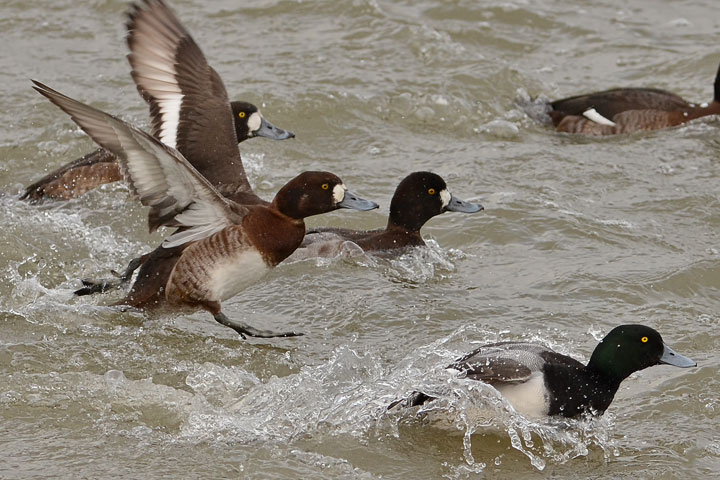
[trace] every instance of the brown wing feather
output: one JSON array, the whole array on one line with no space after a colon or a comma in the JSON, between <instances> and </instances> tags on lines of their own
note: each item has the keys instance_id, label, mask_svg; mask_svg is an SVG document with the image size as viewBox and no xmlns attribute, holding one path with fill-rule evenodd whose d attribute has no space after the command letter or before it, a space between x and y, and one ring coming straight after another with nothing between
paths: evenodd
<instances>
[{"instance_id":1,"label":"brown wing feather","mask_svg":"<svg viewBox=\"0 0 720 480\"><path fill-rule=\"evenodd\" d=\"M551 102L552 109L567 115L582 116L587 109L594 108L600 115L611 120L615 115L628 110L655 110L668 112L686 109L690 106L684 99L672 93L663 90L647 88L621 88L571 97Z\"/></svg>"},{"instance_id":2,"label":"brown wing feather","mask_svg":"<svg viewBox=\"0 0 720 480\"><path fill-rule=\"evenodd\" d=\"M35 81L35 89L71 116L76 123L98 143L116 155L120 166L132 190L144 205L151 207L151 231L159 225L172 226L186 226L191 228L175 233L165 241L165 245L172 246L207 237L227 226L239 223L247 212L246 208L228 201L218 193L208 181L187 162L179 152L161 143L157 139L106 113L77 101Z\"/></svg>"},{"instance_id":3,"label":"brown wing feather","mask_svg":"<svg viewBox=\"0 0 720 480\"><path fill-rule=\"evenodd\" d=\"M46 198L59 199L69 199L77 197L103 184L122 180L122 175L116 162L116 158L110 151L100 148L51 172L27 187L20 199L24 200L39 201Z\"/></svg>"},{"instance_id":4,"label":"brown wing feather","mask_svg":"<svg viewBox=\"0 0 720 480\"><path fill-rule=\"evenodd\" d=\"M153 134L182 153L221 193L227 194L237 191L251 191L250 186L243 168L237 142L232 111L224 85L220 77L208 63L199 47L171 10L160 0L150 0L133 8L129 14L127 41L131 51L128 58L132 67L132 75L142 96L150 102Z\"/></svg>"}]
</instances>

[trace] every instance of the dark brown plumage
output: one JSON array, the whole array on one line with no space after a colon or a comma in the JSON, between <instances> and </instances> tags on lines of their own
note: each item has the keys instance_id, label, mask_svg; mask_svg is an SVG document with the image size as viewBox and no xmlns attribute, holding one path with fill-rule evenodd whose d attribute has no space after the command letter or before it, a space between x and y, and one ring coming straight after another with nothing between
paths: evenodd
<instances>
[{"instance_id":1,"label":"dark brown plumage","mask_svg":"<svg viewBox=\"0 0 720 480\"><path fill-rule=\"evenodd\" d=\"M232 198L237 192L252 192L243 168L233 124L233 115L222 79L208 63L200 48L174 14L163 2L158 0L144 2L132 5L128 14L127 31L127 43L130 50L128 60L132 68L131 74L141 95L150 105L152 134L166 144L180 151L225 197Z\"/></svg>"},{"instance_id":2,"label":"dark brown plumage","mask_svg":"<svg viewBox=\"0 0 720 480\"><path fill-rule=\"evenodd\" d=\"M483 210L483 206L462 201L450 193L443 178L433 172L412 172L400 182L391 200L388 222L384 229L364 231L336 228L315 228L307 234L301 248L296 251L288 261L294 261L317 256L333 256L340 252L342 242L351 241L367 252L397 252L407 248L426 245L420 232L423 225L433 217L449 211L467 213L474 213Z\"/></svg>"},{"instance_id":3,"label":"dark brown plumage","mask_svg":"<svg viewBox=\"0 0 720 480\"><path fill-rule=\"evenodd\" d=\"M237 145L246 139L258 136L279 140L295 137L293 133L276 127L266 120L255 106L246 102L229 102L223 82L217 73L208 63L198 45L168 7L161 1L147 1L132 6L128 14L127 31L127 42L131 52L128 57L139 93L150 106L151 133L167 145L177 149L226 197L245 203L267 203L254 194L246 175ZM37 201L46 198L74 198L102 184L120 180L119 172L112 154L101 149L59 168L28 187L21 198Z\"/></svg>"},{"instance_id":4,"label":"dark brown plumage","mask_svg":"<svg viewBox=\"0 0 720 480\"><path fill-rule=\"evenodd\" d=\"M551 102L549 114L557 131L593 135L608 135L660 129L679 125L704 116L720 114L720 67L715 78L713 99L709 104L699 105L688 102L677 95L663 90L648 88L619 88L561 99Z\"/></svg>"},{"instance_id":5,"label":"dark brown plumage","mask_svg":"<svg viewBox=\"0 0 720 480\"><path fill-rule=\"evenodd\" d=\"M48 198L66 200L80 196L102 184L110 183L122 180L122 175L116 162L115 156L104 149L100 148L53 171L27 187L19 199L23 200L38 201Z\"/></svg>"},{"instance_id":6,"label":"dark brown plumage","mask_svg":"<svg viewBox=\"0 0 720 480\"><path fill-rule=\"evenodd\" d=\"M116 157L105 149L100 148L51 172L27 187L20 199L35 202L47 199L60 200L66 200L76 198L101 185L122 180ZM255 105L241 101L233 101L231 104L238 145L249 138L264 137L276 140L282 140L295 137L293 133L279 128L264 119ZM247 190L244 198L241 191L236 190L236 200L252 203L257 199L251 189L242 163L232 166L236 176L245 179L240 182ZM255 114L260 115L260 127L254 130L249 128L248 121Z\"/></svg>"}]
</instances>

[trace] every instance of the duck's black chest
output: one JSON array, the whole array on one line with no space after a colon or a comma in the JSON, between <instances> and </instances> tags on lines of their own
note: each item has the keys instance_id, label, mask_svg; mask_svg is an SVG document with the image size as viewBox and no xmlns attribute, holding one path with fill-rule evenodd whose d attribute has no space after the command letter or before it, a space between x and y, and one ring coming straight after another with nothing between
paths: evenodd
<instances>
[{"instance_id":1,"label":"duck's black chest","mask_svg":"<svg viewBox=\"0 0 720 480\"><path fill-rule=\"evenodd\" d=\"M565 358L551 358L545 365L543 370L549 403L548 415L559 415L567 417L575 417L586 412L601 414L606 410L612 401L618 388L618 384L611 383L601 376L590 371L582 364L571 359Z\"/></svg>"}]
</instances>

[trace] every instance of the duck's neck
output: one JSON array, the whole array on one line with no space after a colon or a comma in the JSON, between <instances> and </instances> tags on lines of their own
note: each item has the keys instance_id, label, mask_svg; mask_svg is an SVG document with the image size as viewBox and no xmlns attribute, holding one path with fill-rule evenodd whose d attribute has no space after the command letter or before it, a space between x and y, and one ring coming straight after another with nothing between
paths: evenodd
<instances>
[{"instance_id":1,"label":"duck's neck","mask_svg":"<svg viewBox=\"0 0 720 480\"><path fill-rule=\"evenodd\" d=\"M602 340L595 349L586 367L586 370L604 379L605 383L620 385L621 382L636 370L625 362L618 361L618 356L616 351L616 347L606 340Z\"/></svg>"},{"instance_id":2,"label":"duck's neck","mask_svg":"<svg viewBox=\"0 0 720 480\"><path fill-rule=\"evenodd\" d=\"M399 232L402 231L408 234L413 234L420 235L420 230L427 220L426 218L422 218L413 211L408 211L401 214L394 212L392 207L386 228L386 230Z\"/></svg>"}]
</instances>

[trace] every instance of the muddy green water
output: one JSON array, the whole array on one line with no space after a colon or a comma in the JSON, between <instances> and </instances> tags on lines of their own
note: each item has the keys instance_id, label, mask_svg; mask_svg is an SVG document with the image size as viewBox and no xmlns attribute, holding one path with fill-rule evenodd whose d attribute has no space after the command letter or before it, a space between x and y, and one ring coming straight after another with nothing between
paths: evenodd
<instances>
[{"instance_id":1,"label":"muddy green water","mask_svg":"<svg viewBox=\"0 0 720 480\"><path fill-rule=\"evenodd\" d=\"M516 98L566 96L595 89L629 85L665 87L693 101L709 101L720 56L718 4L711 1L421 1L341 0L289 1L169 0L224 80L231 97L259 103L268 119L298 134L293 141L250 140L241 147L252 182L266 199L302 169L327 169L340 175L354 192L382 203L379 211L365 213L344 211L312 219L309 224L373 228L383 225L394 186L410 171L430 169L442 175L458 197L483 203L487 210L477 215L443 214L422 230L430 246L395 260L359 257L282 264L258 284L224 304L226 313L260 327L303 330L304 338L245 342L203 313L149 317L105 307L120 294L78 299L71 295L79 279L124 266L129 258L158 244L162 236L146 234L146 211L118 184L69 202L31 205L16 200L21 188L49 170L95 148L73 123L29 87L31 77L147 128L147 112L128 74L123 24L124 0L0 2L0 225L0 478L364 478L708 478L720 469L719 345L720 269L720 123L713 119L666 131L597 140L559 135L530 119L516 104ZM696 369L655 367L634 375L623 384L606 416L596 421L532 421L511 414L489 389L472 389L442 370L448 362L482 342L523 339L545 343L585 361L599 338L617 324L634 322L654 326L675 349L699 361ZM419 385L446 392L440 405L449 415L449 431L412 415L387 414L384 405ZM467 414L478 403L496 410L491 421Z\"/></svg>"}]
</instances>

